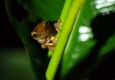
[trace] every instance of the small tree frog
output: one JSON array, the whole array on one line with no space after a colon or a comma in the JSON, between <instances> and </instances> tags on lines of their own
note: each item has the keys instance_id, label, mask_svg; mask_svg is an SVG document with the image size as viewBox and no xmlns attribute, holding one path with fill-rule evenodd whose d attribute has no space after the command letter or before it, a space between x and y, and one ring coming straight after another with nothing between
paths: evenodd
<instances>
[{"instance_id":1,"label":"small tree frog","mask_svg":"<svg viewBox=\"0 0 115 80\"><path fill-rule=\"evenodd\" d=\"M52 22L44 20L37 24L31 33L31 35L33 38L34 39L38 41L40 43L42 48L45 49L43 48L47 48L51 51L54 51L55 46L58 40L58 37L57 39L56 35L60 30L59 29L60 23L61 25L61 20L60 19L56 22Z\"/></svg>"}]
</instances>

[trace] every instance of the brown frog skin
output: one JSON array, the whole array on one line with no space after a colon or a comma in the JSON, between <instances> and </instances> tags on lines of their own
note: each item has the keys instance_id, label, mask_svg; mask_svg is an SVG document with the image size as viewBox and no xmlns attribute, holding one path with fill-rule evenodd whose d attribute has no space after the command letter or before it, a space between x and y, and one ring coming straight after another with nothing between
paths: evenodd
<instances>
[{"instance_id":1,"label":"brown frog skin","mask_svg":"<svg viewBox=\"0 0 115 80\"><path fill-rule=\"evenodd\" d=\"M61 22L59 19L56 23L52 23L45 20L44 20L42 21L36 25L32 32L31 31L31 35L36 41L37 39L38 43L40 43L42 48L47 48L51 51L54 51L54 49L58 39L57 38L56 36L57 32L61 31L59 29L59 27L61 23Z\"/></svg>"}]
</instances>

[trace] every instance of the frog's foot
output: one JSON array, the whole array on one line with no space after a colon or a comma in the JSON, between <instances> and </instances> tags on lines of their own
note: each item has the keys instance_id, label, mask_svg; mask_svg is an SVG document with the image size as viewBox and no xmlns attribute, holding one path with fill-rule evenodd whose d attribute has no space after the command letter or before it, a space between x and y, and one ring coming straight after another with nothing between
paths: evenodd
<instances>
[{"instance_id":1,"label":"frog's foot","mask_svg":"<svg viewBox=\"0 0 115 80\"><path fill-rule=\"evenodd\" d=\"M50 42L45 43L45 46L47 46L49 50L53 52L55 47L55 44L54 43L50 41Z\"/></svg>"},{"instance_id":2,"label":"frog's foot","mask_svg":"<svg viewBox=\"0 0 115 80\"><path fill-rule=\"evenodd\" d=\"M44 49L48 47L44 44L41 44L42 49Z\"/></svg>"},{"instance_id":3,"label":"frog's foot","mask_svg":"<svg viewBox=\"0 0 115 80\"><path fill-rule=\"evenodd\" d=\"M53 52L56 44L57 44L58 38L54 36L53 35L50 39L49 38L45 44L45 46L47 46L49 50Z\"/></svg>"},{"instance_id":4,"label":"frog's foot","mask_svg":"<svg viewBox=\"0 0 115 80\"><path fill-rule=\"evenodd\" d=\"M59 18L58 20L55 24L54 22L54 26L57 32L60 32L60 28L59 28L61 25L61 20Z\"/></svg>"},{"instance_id":5,"label":"frog's foot","mask_svg":"<svg viewBox=\"0 0 115 80\"><path fill-rule=\"evenodd\" d=\"M52 36L51 38L47 38L46 42L45 43L46 46L52 46L56 44L58 39L56 36Z\"/></svg>"}]
</instances>

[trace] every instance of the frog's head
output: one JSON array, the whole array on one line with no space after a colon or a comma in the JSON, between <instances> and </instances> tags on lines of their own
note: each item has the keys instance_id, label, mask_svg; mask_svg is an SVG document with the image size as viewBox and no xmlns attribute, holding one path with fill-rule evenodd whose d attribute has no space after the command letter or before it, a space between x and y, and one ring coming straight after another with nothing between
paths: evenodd
<instances>
[{"instance_id":1,"label":"frog's head","mask_svg":"<svg viewBox=\"0 0 115 80\"><path fill-rule=\"evenodd\" d=\"M43 21L38 24L37 25L31 33L31 36L40 43L44 43L48 35L48 32L46 28L46 21Z\"/></svg>"}]
</instances>

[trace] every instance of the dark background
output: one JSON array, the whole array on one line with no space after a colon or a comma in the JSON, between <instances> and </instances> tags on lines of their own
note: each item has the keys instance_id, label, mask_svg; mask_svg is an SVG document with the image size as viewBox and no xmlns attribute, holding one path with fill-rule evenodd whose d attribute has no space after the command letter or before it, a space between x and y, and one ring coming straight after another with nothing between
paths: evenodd
<instances>
[{"instance_id":1,"label":"dark background","mask_svg":"<svg viewBox=\"0 0 115 80\"><path fill-rule=\"evenodd\" d=\"M0 0L0 48L3 47L1 48L5 47L3 48L7 47L11 47L9 48L14 47L23 47L22 43L14 30L12 26L13 25L11 25L6 12L5 5L4 1L6 0Z\"/></svg>"},{"instance_id":2,"label":"dark background","mask_svg":"<svg viewBox=\"0 0 115 80\"><path fill-rule=\"evenodd\" d=\"M35 80L35 79L32 68L30 62L29 58L26 53L23 45L17 34L13 28L8 18L5 7L5 0L0 0L0 80Z\"/></svg>"}]
</instances>

